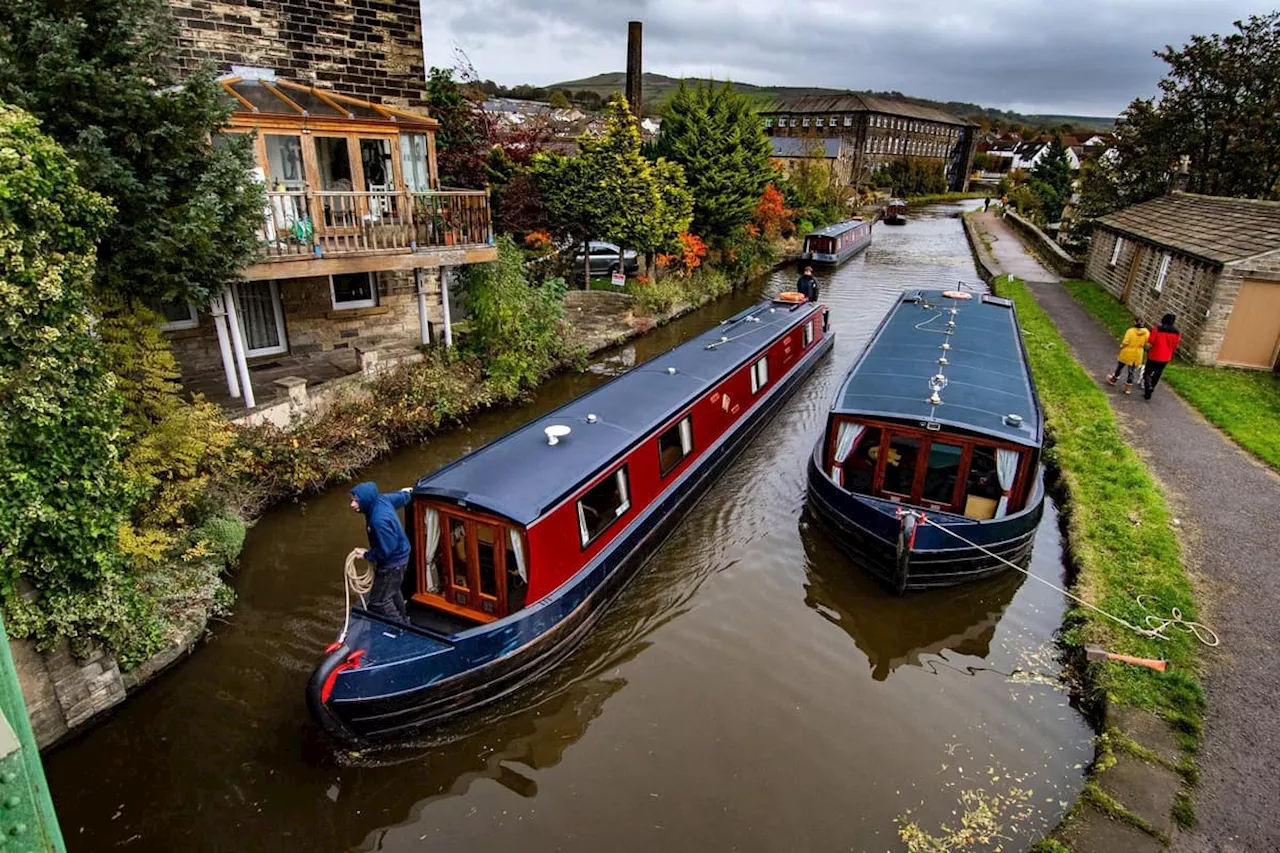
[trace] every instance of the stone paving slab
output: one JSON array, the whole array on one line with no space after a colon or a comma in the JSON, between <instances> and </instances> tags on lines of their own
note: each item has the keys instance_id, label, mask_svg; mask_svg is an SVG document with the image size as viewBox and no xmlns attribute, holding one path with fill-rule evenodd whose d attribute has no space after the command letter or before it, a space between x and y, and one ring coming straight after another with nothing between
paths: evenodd
<instances>
[{"instance_id":1,"label":"stone paving slab","mask_svg":"<svg viewBox=\"0 0 1280 853\"><path fill-rule=\"evenodd\" d=\"M1101 789L1166 837L1173 837L1176 827L1171 811L1182 786L1182 777L1168 768L1147 762L1125 754L1119 754L1115 764L1098 777L1098 783Z\"/></svg>"},{"instance_id":2,"label":"stone paving slab","mask_svg":"<svg viewBox=\"0 0 1280 853\"><path fill-rule=\"evenodd\" d=\"M1153 836L1124 821L1114 819L1090 807L1083 809L1067 821L1054 836L1076 853L1095 850L1101 853L1161 853L1166 850L1164 844Z\"/></svg>"},{"instance_id":3,"label":"stone paving slab","mask_svg":"<svg viewBox=\"0 0 1280 853\"><path fill-rule=\"evenodd\" d=\"M1134 708L1122 706L1113 706L1108 711L1108 724L1118 729L1131 739L1174 766L1179 764L1182 758L1182 749L1173 730L1166 721L1154 714Z\"/></svg>"}]
</instances>

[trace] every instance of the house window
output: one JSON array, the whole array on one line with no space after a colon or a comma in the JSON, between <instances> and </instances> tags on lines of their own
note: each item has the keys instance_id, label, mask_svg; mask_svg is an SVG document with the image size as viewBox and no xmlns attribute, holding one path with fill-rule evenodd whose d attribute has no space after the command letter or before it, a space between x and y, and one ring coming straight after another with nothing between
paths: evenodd
<instances>
[{"instance_id":1,"label":"house window","mask_svg":"<svg viewBox=\"0 0 1280 853\"><path fill-rule=\"evenodd\" d=\"M757 393L761 389L768 383L768 356L764 356L752 365L751 372L751 389L753 394Z\"/></svg>"},{"instance_id":2,"label":"house window","mask_svg":"<svg viewBox=\"0 0 1280 853\"><path fill-rule=\"evenodd\" d=\"M1122 251L1124 242L1122 237L1117 236L1113 249L1109 263L1109 266L1116 267L1121 251Z\"/></svg>"},{"instance_id":3,"label":"house window","mask_svg":"<svg viewBox=\"0 0 1280 853\"><path fill-rule=\"evenodd\" d=\"M402 176L406 186L410 191L423 192L431 190L427 138L426 134L410 133L401 133L400 138Z\"/></svg>"},{"instance_id":4,"label":"house window","mask_svg":"<svg viewBox=\"0 0 1280 853\"><path fill-rule=\"evenodd\" d=\"M693 451L693 441L691 416L686 416L676 424L670 427L658 437L658 447L661 477L665 477L670 473Z\"/></svg>"},{"instance_id":5,"label":"house window","mask_svg":"<svg viewBox=\"0 0 1280 853\"><path fill-rule=\"evenodd\" d=\"M267 159L267 175L269 183L268 189L278 191L301 191L306 187L300 136L266 134L263 138Z\"/></svg>"},{"instance_id":6,"label":"house window","mask_svg":"<svg viewBox=\"0 0 1280 853\"><path fill-rule=\"evenodd\" d=\"M185 300L164 300L152 299L147 301L147 306L161 316L162 320L159 328L163 331L174 331L197 328L198 324L198 314L194 304Z\"/></svg>"},{"instance_id":7,"label":"house window","mask_svg":"<svg viewBox=\"0 0 1280 853\"><path fill-rule=\"evenodd\" d=\"M853 119L852 116L844 116L844 127L851 127L853 123Z\"/></svg>"},{"instance_id":8,"label":"house window","mask_svg":"<svg viewBox=\"0 0 1280 853\"><path fill-rule=\"evenodd\" d=\"M790 127L795 129L798 125L798 120L795 118L791 118L790 121Z\"/></svg>"},{"instance_id":9,"label":"house window","mask_svg":"<svg viewBox=\"0 0 1280 853\"><path fill-rule=\"evenodd\" d=\"M376 291L373 272L361 273L336 274L330 276L332 307L336 310L373 307L377 304Z\"/></svg>"},{"instance_id":10,"label":"house window","mask_svg":"<svg viewBox=\"0 0 1280 853\"><path fill-rule=\"evenodd\" d=\"M808 117L804 117L802 121L802 125L806 128L810 126L810 120Z\"/></svg>"},{"instance_id":11,"label":"house window","mask_svg":"<svg viewBox=\"0 0 1280 853\"><path fill-rule=\"evenodd\" d=\"M820 128L824 127L824 117L816 117L816 127Z\"/></svg>"},{"instance_id":12,"label":"house window","mask_svg":"<svg viewBox=\"0 0 1280 853\"><path fill-rule=\"evenodd\" d=\"M811 320L803 326L803 347L807 348L812 343L814 335L814 321Z\"/></svg>"},{"instance_id":13,"label":"house window","mask_svg":"<svg viewBox=\"0 0 1280 853\"><path fill-rule=\"evenodd\" d=\"M766 129L772 128L775 120L771 117L766 117L764 121L764 125Z\"/></svg>"},{"instance_id":14,"label":"house window","mask_svg":"<svg viewBox=\"0 0 1280 853\"><path fill-rule=\"evenodd\" d=\"M778 119L778 127L783 128L788 126L788 116L780 116Z\"/></svg>"},{"instance_id":15,"label":"house window","mask_svg":"<svg viewBox=\"0 0 1280 853\"><path fill-rule=\"evenodd\" d=\"M630 508L627 469L625 465L589 489L577 502L577 510L580 529L581 544L584 548L601 535L615 520L623 515Z\"/></svg>"},{"instance_id":16,"label":"house window","mask_svg":"<svg viewBox=\"0 0 1280 853\"><path fill-rule=\"evenodd\" d=\"M1170 254L1163 254L1154 287L1155 292L1160 293L1167 278L1168 273L1171 260Z\"/></svg>"}]
</instances>

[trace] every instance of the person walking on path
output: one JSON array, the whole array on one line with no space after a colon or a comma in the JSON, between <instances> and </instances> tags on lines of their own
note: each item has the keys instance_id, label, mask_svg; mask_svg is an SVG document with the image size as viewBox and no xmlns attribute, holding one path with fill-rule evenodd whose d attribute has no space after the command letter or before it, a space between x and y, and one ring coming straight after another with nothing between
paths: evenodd
<instances>
[{"instance_id":1,"label":"person walking on path","mask_svg":"<svg viewBox=\"0 0 1280 853\"><path fill-rule=\"evenodd\" d=\"M1113 374L1107 376L1107 382L1111 385L1116 385L1122 371L1127 369L1126 382L1123 389L1123 394L1130 394L1136 380L1135 375L1143 360L1144 352L1151 332L1136 318L1132 325L1124 334Z\"/></svg>"},{"instance_id":2,"label":"person walking on path","mask_svg":"<svg viewBox=\"0 0 1280 853\"><path fill-rule=\"evenodd\" d=\"M989 206L990 206L991 198L985 196L984 201L983 213L988 212Z\"/></svg>"},{"instance_id":3,"label":"person walking on path","mask_svg":"<svg viewBox=\"0 0 1280 853\"><path fill-rule=\"evenodd\" d=\"M1144 398L1149 400L1164 370L1176 351L1180 341L1180 332L1175 325L1175 314L1164 314L1160 324L1151 332L1148 358L1143 377Z\"/></svg>"},{"instance_id":4,"label":"person walking on path","mask_svg":"<svg viewBox=\"0 0 1280 853\"><path fill-rule=\"evenodd\" d=\"M362 482L351 490L351 508L365 515L369 549L357 549L359 557L375 566L373 585L368 600L368 610L396 622L407 622L407 612L402 590L403 579L410 555L410 544L397 511L409 503L411 496L409 489L387 494L380 493L374 482Z\"/></svg>"},{"instance_id":5,"label":"person walking on path","mask_svg":"<svg viewBox=\"0 0 1280 853\"><path fill-rule=\"evenodd\" d=\"M819 289L819 284L817 280L813 275L813 268L810 266L806 266L801 277L798 279L796 287L797 291L804 295L809 301L814 302L818 301Z\"/></svg>"}]
</instances>

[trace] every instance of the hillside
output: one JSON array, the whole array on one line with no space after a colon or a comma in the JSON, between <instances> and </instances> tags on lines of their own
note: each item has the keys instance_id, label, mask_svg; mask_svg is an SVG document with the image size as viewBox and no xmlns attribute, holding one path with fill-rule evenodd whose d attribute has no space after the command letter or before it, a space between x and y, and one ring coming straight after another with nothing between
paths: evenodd
<instances>
[{"instance_id":1,"label":"hillside","mask_svg":"<svg viewBox=\"0 0 1280 853\"><path fill-rule=\"evenodd\" d=\"M1076 128L1102 131L1114 129L1114 119L1107 117L1021 114L964 102L943 102L908 96L898 92L885 92L866 90L854 90L861 94L936 108L957 116L977 121L982 118L1007 124L1022 124L1034 127L1070 124ZM575 91L590 91L606 98L614 92L621 92L625 87L625 72L608 72L581 79L561 82L545 87L548 91L560 89ZM846 90L818 87L764 87L733 80L734 87L748 94L762 105L782 96L796 96L810 94L835 94ZM644 105L650 109L658 107L678 86L680 78L646 72L643 76ZM683 78L691 83L704 82L702 78Z\"/></svg>"}]
</instances>

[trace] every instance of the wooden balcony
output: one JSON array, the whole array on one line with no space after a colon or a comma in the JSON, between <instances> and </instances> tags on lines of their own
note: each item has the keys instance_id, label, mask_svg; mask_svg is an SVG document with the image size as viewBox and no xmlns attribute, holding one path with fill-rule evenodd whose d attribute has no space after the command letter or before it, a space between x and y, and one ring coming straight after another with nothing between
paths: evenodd
<instances>
[{"instance_id":1,"label":"wooden balcony","mask_svg":"<svg viewBox=\"0 0 1280 853\"><path fill-rule=\"evenodd\" d=\"M266 191L266 208L258 235L261 249L259 261L246 269L246 277L252 280L475 263L496 259L487 190L396 191L295 191Z\"/></svg>"}]
</instances>

